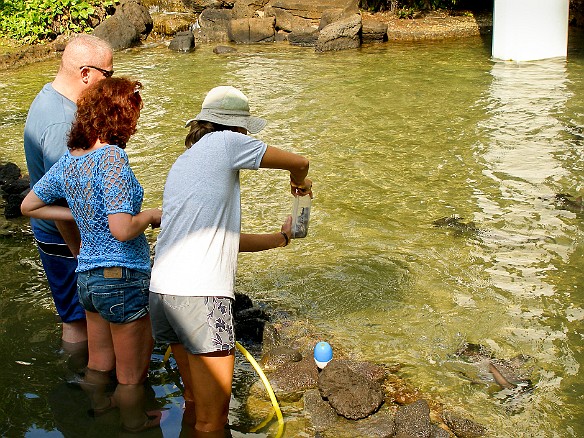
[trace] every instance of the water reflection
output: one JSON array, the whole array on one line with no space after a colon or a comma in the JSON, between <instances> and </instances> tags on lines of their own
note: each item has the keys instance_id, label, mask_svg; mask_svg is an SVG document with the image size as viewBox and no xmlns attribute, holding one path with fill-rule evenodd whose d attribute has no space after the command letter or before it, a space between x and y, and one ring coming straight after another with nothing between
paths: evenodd
<instances>
[{"instance_id":1,"label":"water reflection","mask_svg":"<svg viewBox=\"0 0 584 438\"><path fill-rule=\"evenodd\" d=\"M491 265L488 269L493 285L516 296L532 297L539 295L554 295L554 287L545 280L545 272L554 268L552 261L559 257L563 260L567 259L570 248L561 237L565 235L564 224L552 201L557 181L570 173L558 158L564 148L563 136L566 129L560 117L570 96L566 71L566 61L561 58L543 61L522 63L494 62L491 72L493 78L486 100L487 119L479 125L487 139L487 144L478 146L478 153L485 166L483 174L492 180L492 194L478 189L475 194L480 210L480 220L493 223L498 230L486 242L490 250L486 261Z\"/></svg>"},{"instance_id":2,"label":"water reflection","mask_svg":"<svg viewBox=\"0 0 584 438\"><path fill-rule=\"evenodd\" d=\"M558 278L570 263L571 256L575 248L573 237L579 233L579 223L572 221L575 214L555 208L554 195L573 177L573 169L568 168L563 157L569 154L571 147L564 117L568 103L573 96L567 74L567 63L562 58L542 61L519 63L495 62L491 68L492 83L484 100L487 118L478 125L486 140L476 145L477 155L484 165L483 175L490 180L489 184L475 190L475 196L480 210L477 214L478 221L491 223L492 231L484 236L484 249L477 251L477 256L483 259L491 283L499 297L501 308L510 318L510 325L502 329L502 335L518 352L536 356L539 363L554 364L539 373L534 400L526 413L539 421L545 421L557 413L547 404L550 400L559 405L563 403L557 396L564 377L577 374L579 367L568 341L569 333L565 323L566 304L559 296L566 294L566 283Z\"/></svg>"}]
</instances>

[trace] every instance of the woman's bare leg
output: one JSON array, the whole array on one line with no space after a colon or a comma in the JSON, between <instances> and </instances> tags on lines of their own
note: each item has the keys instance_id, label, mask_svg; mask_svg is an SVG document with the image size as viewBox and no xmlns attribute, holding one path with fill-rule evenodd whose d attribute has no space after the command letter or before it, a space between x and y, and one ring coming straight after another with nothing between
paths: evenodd
<instances>
[{"instance_id":1,"label":"woman's bare leg","mask_svg":"<svg viewBox=\"0 0 584 438\"><path fill-rule=\"evenodd\" d=\"M110 330L110 323L104 319L96 312L86 312L88 337L88 347L89 353L88 368L98 371L110 371L114 369L116 360L112 338Z\"/></svg>"},{"instance_id":2,"label":"woman's bare leg","mask_svg":"<svg viewBox=\"0 0 584 438\"><path fill-rule=\"evenodd\" d=\"M194 355L186 351L181 344L172 344L173 354L179 368L184 387L185 410L183 418L183 429L180 437L197 438L221 438L231 436L229 430L225 428L228 422L229 405L231 394L234 365L234 351Z\"/></svg>"},{"instance_id":3,"label":"woman's bare leg","mask_svg":"<svg viewBox=\"0 0 584 438\"><path fill-rule=\"evenodd\" d=\"M185 409L182 424L194 429L196 422L196 416L193 390L194 384L190 369L188 356L190 355L184 348L182 344L172 344L171 347L173 355L178 367L184 387L183 396L185 403Z\"/></svg>"},{"instance_id":4,"label":"woman's bare leg","mask_svg":"<svg viewBox=\"0 0 584 438\"><path fill-rule=\"evenodd\" d=\"M209 353L196 355L188 354L190 373L194 379L192 390L194 397L196 423L194 432L216 432L223 431L228 422L229 406L231 395L234 365L234 350L226 352Z\"/></svg>"},{"instance_id":5,"label":"woman's bare leg","mask_svg":"<svg viewBox=\"0 0 584 438\"><path fill-rule=\"evenodd\" d=\"M151 330L150 316L146 315L138 320L123 324L109 324L111 332L115 354L115 361L116 373L119 383L126 384L139 384L143 383L147 375L150 360L153 348L153 342Z\"/></svg>"},{"instance_id":6,"label":"woman's bare leg","mask_svg":"<svg viewBox=\"0 0 584 438\"><path fill-rule=\"evenodd\" d=\"M138 320L123 324L110 324L116 360L116 374L119 383L114 394L114 398L119 408L123 426L128 430L135 431L157 426L160 421L160 417L156 420L149 417L145 411L145 396L143 383L146 377L153 347L153 342L151 331L150 316L148 315Z\"/></svg>"}]
</instances>

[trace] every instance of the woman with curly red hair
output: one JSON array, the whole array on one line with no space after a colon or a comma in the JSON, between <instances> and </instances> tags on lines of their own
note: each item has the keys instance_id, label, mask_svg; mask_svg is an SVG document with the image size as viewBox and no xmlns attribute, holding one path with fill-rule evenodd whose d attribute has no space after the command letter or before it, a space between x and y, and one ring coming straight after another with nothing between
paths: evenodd
<instances>
[{"instance_id":1,"label":"woman with curly red hair","mask_svg":"<svg viewBox=\"0 0 584 438\"><path fill-rule=\"evenodd\" d=\"M111 77L98 82L85 91L77 102L78 108L68 141L68 151L34 186L23 202L21 209L25 215L41 219L60 220L75 220L79 229L82 243L78 259L78 292L80 301L86 311L88 332L89 362L82 386L91 394L93 415L98 415L119 406L123 429L134 432L158 425L161 417L147 415L143 408L143 383L146 377L153 344L149 311L150 253L144 231L148 226L159 227L161 218L161 209L141 210L143 190L131 169L124 148L135 131L142 106L139 81ZM105 391L105 385L114 369L118 383L112 398ZM62 198L67 200L69 208L55 204Z\"/></svg>"}]
</instances>

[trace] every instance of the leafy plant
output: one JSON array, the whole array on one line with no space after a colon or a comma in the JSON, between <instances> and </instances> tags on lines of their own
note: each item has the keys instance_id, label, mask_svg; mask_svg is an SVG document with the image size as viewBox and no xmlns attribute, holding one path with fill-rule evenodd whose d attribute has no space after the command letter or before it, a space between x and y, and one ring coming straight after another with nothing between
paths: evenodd
<instances>
[{"instance_id":1,"label":"leafy plant","mask_svg":"<svg viewBox=\"0 0 584 438\"><path fill-rule=\"evenodd\" d=\"M0 0L0 36L15 39L28 44L40 40L51 39L60 34L66 34L84 32L88 31L102 20L110 11L116 0L101 1L95 0Z\"/></svg>"}]
</instances>

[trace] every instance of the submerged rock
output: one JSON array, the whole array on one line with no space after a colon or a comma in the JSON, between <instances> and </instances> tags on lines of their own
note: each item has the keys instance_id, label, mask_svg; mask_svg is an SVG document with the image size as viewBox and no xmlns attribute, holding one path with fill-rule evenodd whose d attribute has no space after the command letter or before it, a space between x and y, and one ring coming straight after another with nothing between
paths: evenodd
<instances>
[{"instance_id":1,"label":"submerged rock","mask_svg":"<svg viewBox=\"0 0 584 438\"><path fill-rule=\"evenodd\" d=\"M270 350L264 354L261 360L261 365L265 371L275 370L283 366L284 364L294 362L299 362L304 358L298 349L296 349L283 346L281 347L277 347Z\"/></svg>"},{"instance_id":2,"label":"submerged rock","mask_svg":"<svg viewBox=\"0 0 584 438\"><path fill-rule=\"evenodd\" d=\"M453 231L457 235L469 234L474 235L478 234L480 230L473 221L463 222L463 218L457 215L452 216L440 218L432 222L433 226L440 228L445 228Z\"/></svg>"},{"instance_id":3,"label":"submerged rock","mask_svg":"<svg viewBox=\"0 0 584 438\"><path fill-rule=\"evenodd\" d=\"M399 407L395 417L395 424L396 430L395 437L399 438L420 437L430 438L432 430L432 425L430 419L430 411L429 406L426 400L419 400L415 402L404 406Z\"/></svg>"},{"instance_id":4,"label":"submerged rock","mask_svg":"<svg viewBox=\"0 0 584 438\"><path fill-rule=\"evenodd\" d=\"M583 201L582 196L575 197L570 194L563 193L555 194L555 203L558 208L567 210L576 213L580 213L584 212L584 205Z\"/></svg>"},{"instance_id":5,"label":"submerged rock","mask_svg":"<svg viewBox=\"0 0 584 438\"><path fill-rule=\"evenodd\" d=\"M323 398L327 399L330 404L337 413L349 419L355 420L364 418L377 411L384 401L384 395L381 385L353 371L344 363L333 359L321 372L318 379L318 387Z\"/></svg>"},{"instance_id":6,"label":"submerged rock","mask_svg":"<svg viewBox=\"0 0 584 438\"><path fill-rule=\"evenodd\" d=\"M458 438L478 438L486 435L487 429L483 426L473 421L450 412L446 411L443 415L444 422Z\"/></svg>"},{"instance_id":7,"label":"submerged rock","mask_svg":"<svg viewBox=\"0 0 584 438\"><path fill-rule=\"evenodd\" d=\"M509 359L496 358L487 348L479 344L472 344L466 343L456 352L455 357L461 359L463 363L449 363L447 366L461 374L473 383L490 385L490 393L504 404L505 408L511 415L522 411L527 404L535 387L532 382L531 377L533 370L530 357L521 354Z\"/></svg>"}]
</instances>

